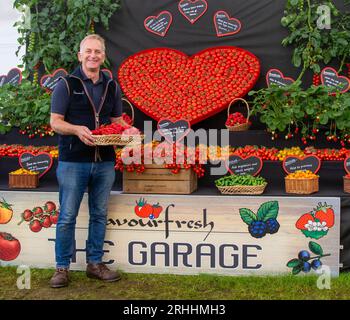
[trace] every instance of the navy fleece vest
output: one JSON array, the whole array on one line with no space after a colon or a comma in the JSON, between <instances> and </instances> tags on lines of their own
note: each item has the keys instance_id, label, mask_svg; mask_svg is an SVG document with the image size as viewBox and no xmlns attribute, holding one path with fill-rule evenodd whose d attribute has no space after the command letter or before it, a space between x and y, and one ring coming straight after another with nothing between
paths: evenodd
<instances>
[{"instance_id":1,"label":"navy fleece vest","mask_svg":"<svg viewBox=\"0 0 350 320\"><path fill-rule=\"evenodd\" d=\"M69 105L64 119L71 124L85 126L92 130L97 129L101 124L110 124L110 118L113 106L113 99L115 99L116 85L114 81L110 79L102 73L103 79L103 95L102 106L96 106L98 110L95 110L92 100L82 80L82 75L79 67L74 72L63 79L66 83L70 98ZM113 146L105 146L92 147L85 145L76 135L59 135L59 161L77 162L115 161L115 154Z\"/></svg>"}]
</instances>

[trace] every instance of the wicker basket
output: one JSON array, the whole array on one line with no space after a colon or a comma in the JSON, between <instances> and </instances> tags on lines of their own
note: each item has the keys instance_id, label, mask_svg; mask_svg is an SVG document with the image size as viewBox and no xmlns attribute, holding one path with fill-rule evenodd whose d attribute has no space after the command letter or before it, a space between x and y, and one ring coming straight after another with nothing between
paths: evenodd
<instances>
[{"instance_id":1,"label":"wicker basket","mask_svg":"<svg viewBox=\"0 0 350 320\"><path fill-rule=\"evenodd\" d=\"M257 186L243 186L239 185L235 186L219 186L217 187L222 194L226 194L230 195L237 194L258 195L263 193L268 183L264 183L264 184Z\"/></svg>"},{"instance_id":2,"label":"wicker basket","mask_svg":"<svg viewBox=\"0 0 350 320\"><path fill-rule=\"evenodd\" d=\"M344 192L346 193L350 193L350 178L349 178L345 176L343 177L344 183Z\"/></svg>"},{"instance_id":3,"label":"wicker basket","mask_svg":"<svg viewBox=\"0 0 350 320\"><path fill-rule=\"evenodd\" d=\"M120 146L125 146L129 144L140 144L144 138L144 135L130 135L116 134L113 134L109 135L95 135L91 136L94 138L95 145L100 146L107 146L111 145Z\"/></svg>"},{"instance_id":4,"label":"wicker basket","mask_svg":"<svg viewBox=\"0 0 350 320\"><path fill-rule=\"evenodd\" d=\"M33 174L23 174L17 175L19 174L13 174L9 173L9 188L37 188L39 184L39 173Z\"/></svg>"},{"instance_id":5,"label":"wicker basket","mask_svg":"<svg viewBox=\"0 0 350 320\"><path fill-rule=\"evenodd\" d=\"M130 101L125 98L122 98L122 101L125 101L129 106L131 110L131 122L132 120L131 125L135 124L134 123L134 109Z\"/></svg>"},{"instance_id":6,"label":"wicker basket","mask_svg":"<svg viewBox=\"0 0 350 320\"><path fill-rule=\"evenodd\" d=\"M248 102L245 99L241 98L234 98L236 99L232 100L228 108L228 118L230 114L230 109L233 103L239 100L244 102L247 110L247 119L246 123L242 124L237 124L233 126L227 126L226 124L226 128L230 131L245 131L249 129L250 125L249 121L250 115L250 111Z\"/></svg>"},{"instance_id":7,"label":"wicker basket","mask_svg":"<svg viewBox=\"0 0 350 320\"><path fill-rule=\"evenodd\" d=\"M317 177L310 179L302 179L304 178L296 179L289 179L285 176L285 183L286 193L299 194L309 194L314 193L319 191L319 177Z\"/></svg>"}]
</instances>

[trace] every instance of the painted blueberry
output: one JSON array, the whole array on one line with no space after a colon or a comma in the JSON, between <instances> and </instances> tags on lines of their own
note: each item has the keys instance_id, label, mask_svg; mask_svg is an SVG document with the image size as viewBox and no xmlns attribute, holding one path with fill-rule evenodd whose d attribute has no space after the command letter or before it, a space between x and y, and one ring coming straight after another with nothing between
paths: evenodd
<instances>
[{"instance_id":1,"label":"painted blueberry","mask_svg":"<svg viewBox=\"0 0 350 320\"><path fill-rule=\"evenodd\" d=\"M301 260L305 261L309 260L310 256L310 253L308 251L304 250L303 250L299 252L298 257Z\"/></svg>"},{"instance_id":2,"label":"painted blueberry","mask_svg":"<svg viewBox=\"0 0 350 320\"><path fill-rule=\"evenodd\" d=\"M271 218L266 221L267 227L267 233L273 234L278 232L278 231L280 227L280 225L276 219L272 218Z\"/></svg>"},{"instance_id":3,"label":"painted blueberry","mask_svg":"<svg viewBox=\"0 0 350 320\"><path fill-rule=\"evenodd\" d=\"M152 214L150 214L149 217L152 221L154 219L154 215Z\"/></svg>"},{"instance_id":4,"label":"painted blueberry","mask_svg":"<svg viewBox=\"0 0 350 320\"><path fill-rule=\"evenodd\" d=\"M306 273L310 272L311 268L311 264L308 262L303 262L303 264L302 271Z\"/></svg>"},{"instance_id":5,"label":"painted blueberry","mask_svg":"<svg viewBox=\"0 0 350 320\"><path fill-rule=\"evenodd\" d=\"M261 238L265 236L266 235L267 227L266 223L262 221L254 221L249 225L248 230L251 235L256 238Z\"/></svg>"},{"instance_id":6,"label":"painted blueberry","mask_svg":"<svg viewBox=\"0 0 350 320\"><path fill-rule=\"evenodd\" d=\"M313 260L311 264L311 267L315 270L319 269L322 265L322 263L318 258L317 260Z\"/></svg>"}]
</instances>

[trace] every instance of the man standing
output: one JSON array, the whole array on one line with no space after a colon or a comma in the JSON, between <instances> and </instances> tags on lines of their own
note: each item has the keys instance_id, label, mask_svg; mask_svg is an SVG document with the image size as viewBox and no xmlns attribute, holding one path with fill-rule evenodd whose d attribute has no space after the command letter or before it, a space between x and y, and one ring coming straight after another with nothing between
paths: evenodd
<instances>
[{"instance_id":1,"label":"man standing","mask_svg":"<svg viewBox=\"0 0 350 320\"><path fill-rule=\"evenodd\" d=\"M118 84L99 70L105 59L105 40L96 34L85 37L81 42L78 57L81 64L73 73L60 80L52 95L51 116L50 123L53 130L59 134L59 161L57 171L57 176L59 187L60 214L56 230L56 241L55 245L56 261L56 271L50 282L51 287L57 288L67 286L69 279L68 274L75 241L75 229L76 219L85 190L88 189L89 221L88 237L86 250L87 260L87 267L86 272L88 277L95 278L106 281L116 281L121 279L120 273L109 270L106 265L102 263L103 249L106 228L108 199L115 179L115 154L113 146L99 147L95 146L91 131L103 124L118 122L125 124L121 118L122 110L121 92Z\"/></svg>"}]
</instances>

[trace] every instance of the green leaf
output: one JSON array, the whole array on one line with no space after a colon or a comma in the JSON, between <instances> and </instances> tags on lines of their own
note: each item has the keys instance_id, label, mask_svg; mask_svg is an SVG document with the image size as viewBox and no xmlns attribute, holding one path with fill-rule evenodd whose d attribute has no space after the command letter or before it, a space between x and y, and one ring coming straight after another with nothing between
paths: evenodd
<instances>
[{"instance_id":1,"label":"green leaf","mask_svg":"<svg viewBox=\"0 0 350 320\"><path fill-rule=\"evenodd\" d=\"M294 267L292 271L292 274L295 275L299 274L302 270L302 266L296 266L298 267Z\"/></svg>"},{"instance_id":2,"label":"green leaf","mask_svg":"<svg viewBox=\"0 0 350 320\"><path fill-rule=\"evenodd\" d=\"M270 201L262 204L258 210L257 215L259 221L266 221L269 219L276 219L278 215L279 207L278 201Z\"/></svg>"},{"instance_id":3,"label":"green leaf","mask_svg":"<svg viewBox=\"0 0 350 320\"><path fill-rule=\"evenodd\" d=\"M303 263L303 261L299 259L293 259L289 261L288 260L287 267L292 268L294 268L302 265Z\"/></svg>"},{"instance_id":4,"label":"green leaf","mask_svg":"<svg viewBox=\"0 0 350 320\"><path fill-rule=\"evenodd\" d=\"M304 235L309 238L315 239L317 240L327 235L328 234L328 230L326 231L315 231L301 230Z\"/></svg>"},{"instance_id":5,"label":"green leaf","mask_svg":"<svg viewBox=\"0 0 350 320\"><path fill-rule=\"evenodd\" d=\"M310 251L317 255L323 255L323 250L321 246L315 242L311 241L309 243L309 247Z\"/></svg>"},{"instance_id":6,"label":"green leaf","mask_svg":"<svg viewBox=\"0 0 350 320\"><path fill-rule=\"evenodd\" d=\"M257 218L255 214L249 209L245 208L241 208L240 210L239 208L240 215L243 221L248 225L250 225L252 222L257 220Z\"/></svg>"}]
</instances>

